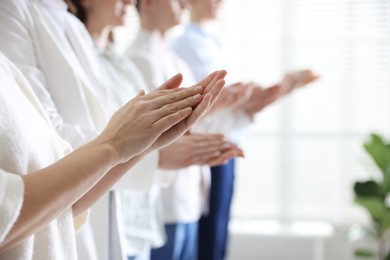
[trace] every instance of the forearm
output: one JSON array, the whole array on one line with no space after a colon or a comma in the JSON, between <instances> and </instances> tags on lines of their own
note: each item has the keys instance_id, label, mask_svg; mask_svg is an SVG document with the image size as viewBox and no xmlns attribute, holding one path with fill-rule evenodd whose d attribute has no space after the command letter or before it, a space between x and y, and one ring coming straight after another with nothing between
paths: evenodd
<instances>
[{"instance_id":1,"label":"forearm","mask_svg":"<svg viewBox=\"0 0 390 260\"><path fill-rule=\"evenodd\" d=\"M68 209L99 181L107 172L113 166L117 164L116 153L110 146L103 144L90 143L84 146L57 162L48 167L23 177L25 189L24 200L20 214L14 226L3 242L0 246L0 251L8 249L12 247L32 234L37 232Z\"/></svg>"}]
</instances>

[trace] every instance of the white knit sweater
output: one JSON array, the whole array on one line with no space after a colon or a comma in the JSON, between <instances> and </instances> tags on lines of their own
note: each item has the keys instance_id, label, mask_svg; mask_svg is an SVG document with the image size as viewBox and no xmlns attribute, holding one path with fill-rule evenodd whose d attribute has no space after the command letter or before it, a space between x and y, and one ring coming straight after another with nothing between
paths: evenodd
<instances>
[{"instance_id":1,"label":"white knit sweater","mask_svg":"<svg viewBox=\"0 0 390 260\"><path fill-rule=\"evenodd\" d=\"M58 160L70 151L69 147L57 134L51 126L35 96L21 74L17 70L4 56L0 53L0 217L0 242L4 239L17 218L23 202L23 183L20 177L15 177L18 175L22 176L47 166ZM23 259L77 259L75 245L73 219L71 209L67 209L63 214L41 230L5 253L0 254L0 259L10 259L14 260Z\"/></svg>"}]
</instances>

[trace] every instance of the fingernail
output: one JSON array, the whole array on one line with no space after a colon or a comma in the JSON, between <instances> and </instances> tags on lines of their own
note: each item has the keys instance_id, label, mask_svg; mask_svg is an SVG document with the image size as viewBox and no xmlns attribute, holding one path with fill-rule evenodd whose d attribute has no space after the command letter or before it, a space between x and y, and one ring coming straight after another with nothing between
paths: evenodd
<instances>
[{"instance_id":1,"label":"fingernail","mask_svg":"<svg viewBox=\"0 0 390 260\"><path fill-rule=\"evenodd\" d=\"M218 151L217 151L213 153L213 156L218 156L222 153Z\"/></svg>"},{"instance_id":2,"label":"fingernail","mask_svg":"<svg viewBox=\"0 0 390 260\"><path fill-rule=\"evenodd\" d=\"M196 95L192 97L193 99L197 101L201 99L202 96L200 94L196 94Z\"/></svg>"},{"instance_id":3,"label":"fingernail","mask_svg":"<svg viewBox=\"0 0 390 260\"><path fill-rule=\"evenodd\" d=\"M203 90L203 87L201 86L196 86L195 85L194 90L198 92Z\"/></svg>"}]
</instances>

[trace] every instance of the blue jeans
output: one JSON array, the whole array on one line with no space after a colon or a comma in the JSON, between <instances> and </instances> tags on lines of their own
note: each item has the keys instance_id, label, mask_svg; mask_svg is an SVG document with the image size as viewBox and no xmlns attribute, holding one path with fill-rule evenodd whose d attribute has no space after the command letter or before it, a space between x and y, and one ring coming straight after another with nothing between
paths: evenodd
<instances>
[{"instance_id":1,"label":"blue jeans","mask_svg":"<svg viewBox=\"0 0 390 260\"><path fill-rule=\"evenodd\" d=\"M198 254L200 260L221 260L225 259L226 255L228 240L228 228L232 198L234 189L234 165L235 167L234 159L231 159L227 164L214 167L211 167L211 185L209 201L209 214L202 217L199 222L199 247Z\"/></svg>"},{"instance_id":2,"label":"blue jeans","mask_svg":"<svg viewBox=\"0 0 390 260\"><path fill-rule=\"evenodd\" d=\"M194 223L189 223L167 224L165 226L167 237L167 242L163 247L151 250L151 260L197 260L197 256L198 230L198 223L196 222Z\"/></svg>"}]
</instances>

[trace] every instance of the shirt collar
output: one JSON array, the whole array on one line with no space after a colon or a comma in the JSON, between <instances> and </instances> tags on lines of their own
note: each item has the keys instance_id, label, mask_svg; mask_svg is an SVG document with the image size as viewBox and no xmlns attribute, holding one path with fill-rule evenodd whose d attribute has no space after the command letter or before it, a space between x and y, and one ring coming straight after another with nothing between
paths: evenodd
<instances>
[{"instance_id":1,"label":"shirt collar","mask_svg":"<svg viewBox=\"0 0 390 260\"><path fill-rule=\"evenodd\" d=\"M39 0L44 8L48 11L53 19L60 28L64 31L65 31L65 19L66 15L68 12L68 6L65 2L64 0Z\"/></svg>"}]
</instances>

